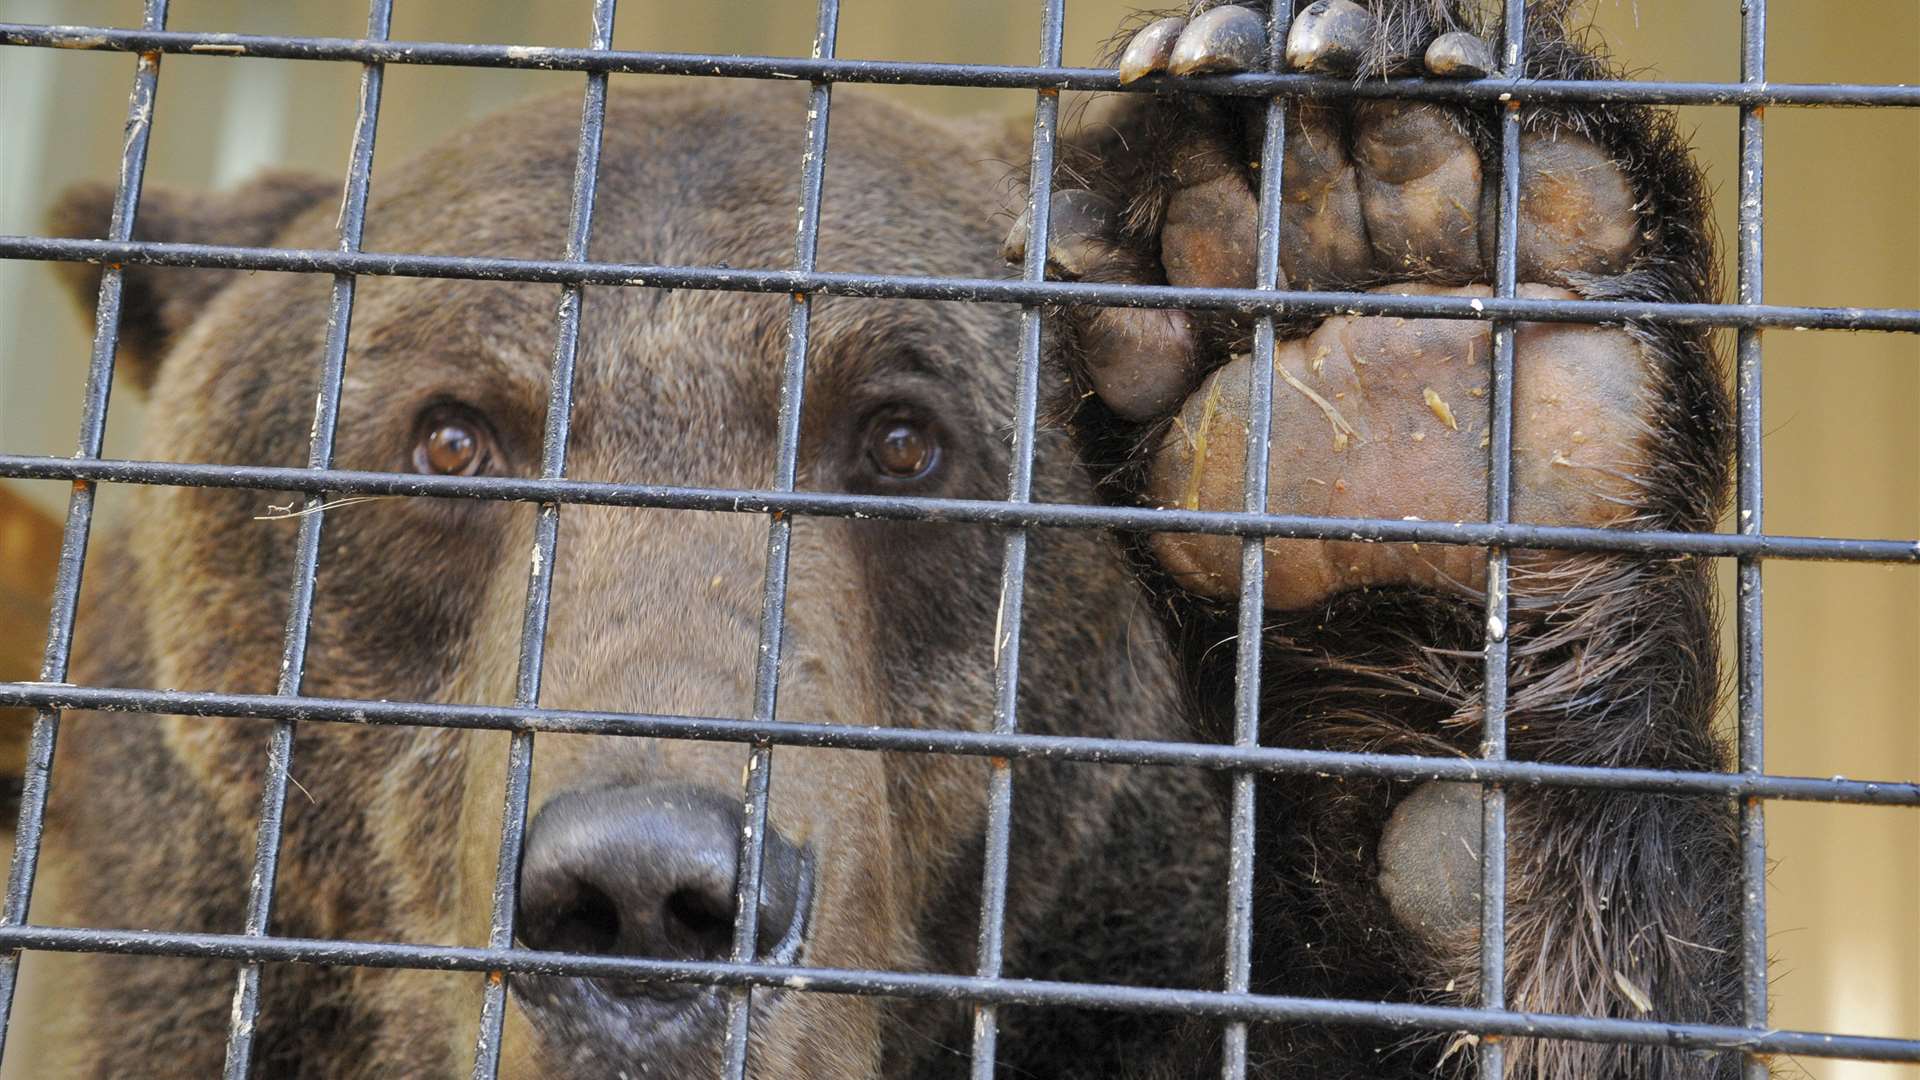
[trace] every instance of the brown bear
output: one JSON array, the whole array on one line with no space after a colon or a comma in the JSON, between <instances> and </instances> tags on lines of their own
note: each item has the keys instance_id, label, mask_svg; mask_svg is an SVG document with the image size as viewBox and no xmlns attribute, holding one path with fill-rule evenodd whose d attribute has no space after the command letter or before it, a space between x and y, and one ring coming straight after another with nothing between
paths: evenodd
<instances>
[{"instance_id":1,"label":"brown bear","mask_svg":"<svg viewBox=\"0 0 1920 1080\"><path fill-rule=\"evenodd\" d=\"M1732 810L1723 800L1540 788L1511 792L1506 1002L1525 1011L1721 1022L1736 1018ZM1475 1004L1480 800L1474 787L1276 773L1259 781L1252 989L1268 995ZM1030 758L1014 762L1004 971L1009 977L1197 989L1222 986L1229 826L1223 774ZM991 764L983 757L775 747L757 956L831 969L974 972ZM708 961L729 955L748 749L732 741L538 734L514 935L528 949ZM273 935L484 946L501 836L507 733L314 721L297 727ZM1476 548L1270 540L1261 740L1275 746L1460 755L1478 744L1485 556ZM1218 7L1139 30L1120 56L1124 75L1165 80L1068 134L1052 206L1051 277L1188 285L1252 285L1264 106L1177 92L1182 76L1265 66L1265 16L1254 7ZM227 933L241 930L269 731L259 720L73 714L59 742L36 922ZM780 719L979 732L993 722L1003 533L985 525L795 517L778 712ZM555 710L744 718L752 713L768 521L757 513L563 506L538 702ZM1021 732L1169 740L1227 738L1240 544L1231 538L1037 529L1031 533L1016 702ZM1510 755L1521 760L1719 770L1710 584L1700 561L1528 550L1512 555ZM389 497L326 511L302 695L490 705L512 702L537 507L526 502ZM1347 316L1283 323L1275 355L1270 508L1278 512L1451 520L1484 517L1489 328L1479 321ZM1520 325L1514 386L1515 519L1630 528L1711 529L1727 494L1723 374L1702 330ZM806 490L987 500L1006 497L1020 314L1008 305L831 297L814 299L796 485ZM565 474L571 479L765 489L773 476L788 297L636 285L585 290ZM1237 510L1245 454L1251 323L1244 315L1085 307L1051 310L1033 499ZM1280 283L1302 288L1489 296L1498 149L1492 110L1378 101L1302 101L1287 109ZM334 467L458 476L537 476L555 329L555 286L369 275L357 281ZM91 553L74 683L260 693L275 690L296 534L273 492L153 486ZM304 465L328 324L325 275L130 268L119 367L151 401L146 458L254 465ZM608 263L780 268L791 258L806 91L770 82L611 92L589 254ZM1525 110L1518 260L1522 295L1707 300L1715 289L1701 182L1663 116L1599 107ZM834 93L818 254L822 270L993 277L1025 249L1006 205L1024 134L919 117L850 88ZM581 108L574 97L522 106L408 164L374 171L367 250L559 257ZM202 1075L220 1069L235 980L231 961L30 953L19 1009L31 1076ZM260 1076L454 1075L472 1065L484 976L313 964L266 966L252 1068ZM517 1077L718 1076L727 991L682 983L512 975L502 1073ZM754 1077L954 1076L965 1069L973 1011L966 1002L759 987L751 996ZM1107 1010L1004 1006L998 1074L1056 1077L1215 1075L1221 1023ZM1310 72L1471 75L1487 69L1502 28L1472 5L1321 2L1295 19L1287 59ZM314 249L335 243L336 185L272 175L220 196L148 192L138 237ZM1477 1049L1446 1031L1278 1022L1253 1027L1251 1065L1260 1077L1417 1077L1470 1069ZM1731 1077L1737 1055L1520 1038L1506 1044L1508 1076ZM1529 26L1530 73L1600 74L1554 4ZM60 232L99 236L111 193L84 189L62 204Z\"/></svg>"}]
</instances>

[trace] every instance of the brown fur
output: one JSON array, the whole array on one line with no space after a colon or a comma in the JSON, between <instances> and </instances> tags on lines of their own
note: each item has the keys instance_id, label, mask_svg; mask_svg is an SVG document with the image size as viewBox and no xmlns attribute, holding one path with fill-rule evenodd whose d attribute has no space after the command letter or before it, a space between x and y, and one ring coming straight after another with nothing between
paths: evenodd
<instances>
[{"instance_id":1,"label":"brown fur","mask_svg":"<svg viewBox=\"0 0 1920 1080\"><path fill-rule=\"evenodd\" d=\"M1510 791L1506 1003L1516 1010L1738 1024L1735 807L1723 799L1544 790ZM1718 691L1715 602L1707 561L1580 554L1531 572L1518 559L1510 585L1509 756L1522 760L1713 771L1727 768L1728 753L1712 726ZM1288 778L1259 785L1262 923L1254 981L1272 992L1477 1005L1478 945L1473 939L1426 943L1397 924L1379 887L1375 840L1412 783ZM1450 603L1410 590L1372 589L1268 620L1262 741L1271 745L1442 755L1477 753L1484 616L1469 592ZM1528 131L1576 130L1605 148L1635 187L1644 240L1632 263L1617 275L1578 275L1554 282L1590 298L1701 302L1720 299L1705 187L1669 114L1640 107L1530 109L1521 118ZM1640 461L1625 527L1713 531L1727 504L1731 442L1724 363L1702 328L1634 325L1655 380L1622 460ZM1064 160L1097 193L1127 208L1132 242L1151 253L1172 183L1163 162L1200 124L1223 127L1251 162L1263 140L1264 101L1135 98L1108 117L1109 127ZM1271 1077L1471 1076L1475 1054L1440 1037L1278 1024L1255 1032L1256 1054ZM1724 1078L1739 1074L1739 1056L1533 1039L1507 1040L1508 1075L1532 1078ZM1139 550L1143 575L1160 579L1158 608L1180 640L1215 736L1226 738L1234 659L1232 611L1193 600ZM1464 26L1500 41L1499 5L1468 0L1374 0L1380 31L1362 79L1401 69L1436 32ZM1576 20L1577 3L1529 4L1527 74L1539 77L1606 78L1618 74ZM1094 399L1081 399L1074 417L1114 499L1134 501L1163 424L1121 424ZM1196 320L1214 362L1250 347L1250 321L1220 314ZM1492 111L1460 110L1458 120L1488 155L1497 145ZM1626 978L1654 1003L1646 1017L1618 984Z\"/></svg>"},{"instance_id":2,"label":"brown fur","mask_svg":"<svg viewBox=\"0 0 1920 1080\"><path fill-rule=\"evenodd\" d=\"M1725 1021L1731 1013L1730 809L1714 800L1590 793L1512 793L1508 1002L1521 1009L1626 1016L1615 972L1646 988L1661 1018ZM1218 985L1226 827L1217 784L1188 772L1034 762L1016 765L1008 974L1169 986ZM484 942L507 736L302 724L275 933L412 941ZM77 716L62 740L40 916L98 925L233 930L239 927L266 734L248 722ZM990 718L1000 536L982 528L801 518L795 526L783 717L980 730ZM564 509L543 705L740 717L750 701L765 522L751 515ZM1523 759L1707 769L1725 766L1707 723L1715 694L1711 596L1702 563L1583 556L1513 579L1512 756ZM306 694L493 703L510 699L532 508L460 501L386 500L328 512ZM778 749L774 755L773 823L820 854L820 892L805 961L829 966L972 971L987 766L978 759ZM757 487L770 477L785 297L594 287L586 299L570 477ZM76 682L267 692L274 686L293 529L252 518L281 497L261 493L143 488L129 528L96 544ZM1164 738L1221 733L1231 618L1170 588L1141 550L1092 533L1033 534L1019 716L1023 731ZM733 86L612 97L592 254L601 260L780 267L789 254L804 101L798 88ZM1405 933L1376 886L1376 838L1410 784L1289 777L1261 783L1255 988L1280 993L1472 1004L1476 948ZM290 465L303 460L328 283L300 276L131 271L126 344L136 380L154 384L148 457ZM1468 597L1374 590L1272 621L1263 738L1269 744L1453 754L1476 739L1481 616ZM516 475L535 472L555 289L491 283L372 279L360 282L337 458L342 467L405 471L415 412L445 396L491 417ZM799 484L859 491L854 420L885 401L920 400L938 417L951 461L933 495L993 499L1004 493L1017 319L995 307L825 299L816 304ZM821 248L823 269L993 276L1007 162L1025 155L988 126L940 125L837 92ZM406 167L376 171L367 247L380 250L556 257L578 116L571 98L522 108ZM258 1073L339 1077L455 1073L467 1067L480 991L477 977L285 966L267 969ZM217 1068L232 978L227 964L34 956L28 1002L63 1070L98 1076L159 1061L183 1076ZM948 1076L962 1069L970 1018L965 1006L781 992L755 1008L756 1076ZM1625 274L1563 283L1591 296L1711 299L1715 292L1702 189L1668 120L1642 109L1534 113L1532 127L1576 126L1625 162L1653 233ZM1634 511L1648 528L1711 528L1726 496L1726 422L1720 369L1704 335L1685 328L1634 328L1657 361ZM1010 1076L1212 1075L1218 1030L1143 1017L1005 1009L1001 1061ZM1125 206L1143 251L1157 241L1171 132L1224 118L1257 147L1253 111L1170 96L1133 103L1065 149L1063 165ZM1147 429L1117 424L1050 366L1034 497L1133 501ZM1279 1024L1256 1029L1254 1063L1262 1077L1417 1077L1468 1067L1444 1035ZM565 790L659 778L737 791L745 749L731 745L539 736L534 806ZM277 180L220 201L150 199L140 234L327 247L334 217L323 185ZM1516 1039L1508 1054L1515 1077L1720 1077L1733 1059ZM613 1076L619 1067L571 1042L566 1018L513 1010L506 1037L511 1075ZM1390 0L1377 70L1440 26L1498 30L1474 5ZM1554 3L1537 7L1532 61L1542 73L1598 72ZM1210 355L1245 344L1245 320L1204 322ZM97 232L99 194L72 202L63 232ZM1483 117L1461 121L1486 146Z\"/></svg>"},{"instance_id":3,"label":"brown fur","mask_svg":"<svg viewBox=\"0 0 1920 1080\"><path fill-rule=\"evenodd\" d=\"M297 735L276 933L481 944L497 845L506 735L304 724ZM1222 872L1205 780L1185 772L1024 763L1017 768L1009 973L1199 987L1211 977L1218 904L1194 902ZM806 519L795 525L781 716L810 720L979 730L990 720L1000 535L983 528ZM264 755L264 730L249 722L75 716L61 742L41 912L92 925L237 930ZM563 511L542 704L742 717L750 705L766 522L754 516L569 508ZM526 505L391 499L328 512L304 693L484 703L510 700L533 513ZM984 759L779 749L773 754L772 822L819 857L818 898L805 961L854 968L972 971L986 783ZM760 487L769 482L786 299L778 296L593 288L586 299L570 477ZM254 517L284 498L267 493L144 488L130 528L94 549L79 681L266 692L274 685L294 529ZM690 264L781 265L790 241L805 98L784 87L746 86L612 96L592 249L596 258ZM339 467L405 470L415 410L443 396L481 407L498 429L512 474L535 472L555 293L552 287L371 278L359 284L336 456ZM858 417L886 400L921 400L942 423L949 466L934 495L995 499L1004 492L1017 313L986 306L823 299L815 311L799 485L857 489ZM174 325L175 303L154 303L163 324L126 341L156 371L147 457L279 465L302 459L324 326L325 279L263 273L225 281L197 319ZM1136 737L1179 735L1185 714L1166 647L1110 537L1056 531L1033 538L1020 717L1023 730ZM848 93L836 97L820 259L827 268L993 275L1000 148L932 154L978 129L944 128ZM516 111L425 159L375 174L368 249L551 256L565 211L578 102L556 99ZM258 1072L318 1076L454 1073L467 1068L480 980L277 966L266 971ZM228 965L78 957L37 964L34 1017L74 1075L107 1075L159 1059L180 1076L218 1067L231 982ZM755 1015L756 1076L893 1076L946 1067L968 1038L965 1007L786 992L763 996ZM737 792L746 751L737 745L541 735L535 742L534 809L560 790L661 778ZM1007 1060L1050 1075L1102 1075L1117 1059L1152 1059L1154 1025L1094 1013L1070 1019L1007 1011ZM516 1007L506 1033L512 1075L612 1075L617 1063L580 1061ZM1035 497L1086 502L1094 493L1069 438L1042 436ZM326 247L334 208L316 198L296 220L234 222L228 235ZM248 193L226 205L283 211L286 203ZM135 271L129 289L167 289L166 279ZM142 216L142 234L172 235L168 221Z\"/></svg>"}]
</instances>

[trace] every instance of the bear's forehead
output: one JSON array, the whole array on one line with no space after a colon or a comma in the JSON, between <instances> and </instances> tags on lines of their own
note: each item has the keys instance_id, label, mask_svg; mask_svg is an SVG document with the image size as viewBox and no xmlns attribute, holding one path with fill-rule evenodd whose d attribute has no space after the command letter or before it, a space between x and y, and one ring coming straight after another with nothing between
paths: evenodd
<instances>
[{"instance_id":1,"label":"bear's forehead","mask_svg":"<svg viewBox=\"0 0 1920 1080\"><path fill-rule=\"evenodd\" d=\"M615 87L609 102L595 190L588 260L622 265L783 269L793 266L807 97L803 88L759 84L685 89ZM461 137L384 175L376 174L365 243L368 250L536 259L564 258L579 129L579 101L571 95L533 102L494 121L487 138ZM906 275L1007 276L995 249L991 185L966 180L978 161L961 166L929 157L933 137L918 121L869 97L837 95L818 241L818 269ZM729 396L761 401L777 395L789 324L790 294L654 288L643 284L587 288L578 357L582 389L622 394L667 381L691 394L704 377L725 370ZM367 282L355 337L411 353L417 363L481 364L529 385L543 385L555 342L556 287L501 282L391 279ZM886 351L911 351L929 366L955 366L1012 328L1011 308L817 296L813 304L810 380L856 379Z\"/></svg>"},{"instance_id":2,"label":"bear's forehead","mask_svg":"<svg viewBox=\"0 0 1920 1080\"><path fill-rule=\"evenodd\" d=\"M583 293L575 350L575 406L581 413L642 408L658 403L701 403L700 411L762 413L773 415L792 342L791 294L590 285ZM526 408L542 409L558 337L559 288L550 284L384 278L364 280L356 307L348 377L366 393L396 398L441 392L456 397L480 394ZM972 402L992 401L1010 380L1018 309L928 301L822 296L810 300L805 359L808 394L842 398L870 384L904 376L939 380Z\"/></svg>"},{"instance_id":3,"label":"bear's forehead","mask_svg":"<svg viewBox=\"0 0 1920 1080\"><path fill-rule=\"evenodd\" d=\"M625 88L611 92L595 177L587 259L638 265L783 269L793 267L803 183L805 88L755 82L747 85ZM834 101L818 233L817 269L867 273L1010 276L997 254L1005 169L981 153L955 155L955 134L870 96L843 92ZM374 178L365 247L376 250L539 259L565 259L578 150L579 102L569 95L538 100L492 120L481 138L469 132Z\"/></svg>"}]
</instances>

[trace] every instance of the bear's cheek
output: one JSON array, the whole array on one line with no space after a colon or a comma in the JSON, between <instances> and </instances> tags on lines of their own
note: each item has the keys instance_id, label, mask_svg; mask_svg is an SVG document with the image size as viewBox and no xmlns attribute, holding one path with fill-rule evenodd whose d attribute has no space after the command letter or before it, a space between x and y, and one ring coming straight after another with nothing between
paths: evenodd
<instances>
[{"instance_id":1,"label":"bear's cheek","mask_svg":"<svg viewBox=\"0 0 1920 1080\"><path fill-rule=\"evenodd\" d=\"M524 557L509 556L530 546L535 509L529 505L449 499L395 499L353 503L329 512L316 595L313 653L323 658L309 676L338 696L405 696L435 701L511 702L528 570Z\"/></svg>"}]
</instances>

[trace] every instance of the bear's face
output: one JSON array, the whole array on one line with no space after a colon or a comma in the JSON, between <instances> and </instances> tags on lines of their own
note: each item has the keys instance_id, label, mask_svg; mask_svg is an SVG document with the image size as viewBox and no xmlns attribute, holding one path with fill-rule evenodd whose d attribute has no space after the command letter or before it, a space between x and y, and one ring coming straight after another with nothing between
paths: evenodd
<instances>
[{"instance_id":1,"label":"bear's face","mask_svg":"<svg viewBox=\"0 0 1920 1080\"><path fill-rule=\"evenodd\" d=\"M751 718L769 535L764 515L565 505L553 566L533 566L536 505L459 499L380 499L327 510L304 685L309 696L513 704L531 570L553 575L537 703L549 709ZM972 971L988 769L985 758L775 748L759 960L862 969ZM746 744L550 733L536 736L517 937L535 948L711 960L728 956ZM298 732L288 838L275 924L278 932L485 945L500 839L508 734L306 723ZM777 718L792 721L981 730L991 726L1003 534L978 526L797 518L792 533ZM996 500L1006 495L1019 317L1012 307L826 298L813 302L797 485L804 489ZM566 474L571 479L755 489L772 486L789 296L594 286L584 296ZM343 470L539 476L558 288L490 282L363 277L357 290L333 463ZM612 97L590 257L632 263L781 267L791 264L805 98L776 88ZM257 492L158 487L143 491L134 554L155 685L270 693L276 685L296 523L259 519L277 499ZM295 466L305 463L331 284L324 276L258 274L224 287L184 329L153 377L150 458ZM1001 276L998 151L853 96L836 101L821 240L822 269ZM1133 735L1177 733L1178 706L1132 578L1104 536L1035 533L1030 563L1019 721L1022 730ZM521 110L415 164L375 170L367 250L556 257L567 216L578 102L562 99ZM725 990L516 977L505 1045L512 1075L610 1076L644 1062L659 1075L713 1075L721 1043ZM874 998L758 990L753 1010L756 1075L878 1076L912 1056ZM237 836L251 836L263 764L255 728L173 718L166 744ZM449 1069L470 1056L478 1003L391 980L364 1005L388 1042L442 1044ZM1099 837L1113 810L1111 773L1060 769L1019 797L1054 830ZM1035 498L1091 502L1092 484L1063 434L1041 432ZM1057 896L1069 869L1036 850L1016 881L1011 947ZM330 247L334 205L321 199L275 242L287 247ZM330 866L345 837L363 838L352 875Z\"/></svg>"}]
</instances>

